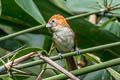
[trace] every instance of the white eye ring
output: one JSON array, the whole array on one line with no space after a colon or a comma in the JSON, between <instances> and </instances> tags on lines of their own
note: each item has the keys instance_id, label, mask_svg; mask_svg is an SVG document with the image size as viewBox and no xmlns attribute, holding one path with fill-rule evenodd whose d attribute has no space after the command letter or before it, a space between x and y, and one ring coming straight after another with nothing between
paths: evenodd
<instances>
[{"instance_id":1,"label":"white eye ring","mask_svg":"<svg viewBox=\"0 0 120 80\"><path fill-rule=\"evenodd\" d=\"M57 21L54 19L50 22L53 23Z\"/></svg>"}]
</instances>

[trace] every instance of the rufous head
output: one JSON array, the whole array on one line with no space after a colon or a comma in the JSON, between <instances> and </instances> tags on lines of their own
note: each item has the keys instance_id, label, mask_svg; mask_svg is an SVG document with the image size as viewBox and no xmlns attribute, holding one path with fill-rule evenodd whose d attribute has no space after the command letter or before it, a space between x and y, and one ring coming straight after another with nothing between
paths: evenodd
<instances>
[{"instance_id":1,"label":"rufous head","mask_svg":"<svg viewBox=\"0 0 120 80\"><path fill-rule=\"evenodd\" d=\"M46 26L48 28L57 27L57 26L61 27L65 27L69 26L67 22L63 16L59 14L55 14L57 15L53 15L49 20Z\"/></svg>"}]
</instances>

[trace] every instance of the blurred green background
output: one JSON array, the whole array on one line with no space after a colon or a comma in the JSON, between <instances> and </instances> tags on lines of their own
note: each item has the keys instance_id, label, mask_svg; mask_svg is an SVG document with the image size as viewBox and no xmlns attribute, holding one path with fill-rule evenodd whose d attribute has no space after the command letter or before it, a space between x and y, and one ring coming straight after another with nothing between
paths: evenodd
<instances>
[{"instance_id":1,"label":"blurred green background","mask_svg":"<svg viewBox=\"0 0 120 80\"><path fill-rule=\"evenodd\" d=\"M97 18L96 19L96 24L93 24L88 21L89 17L89 16L77 18L72 20L68 20L68 22L75 33L77 37L78 48L83 49L96 46L114 42L116 42L120 41L120 0L0 0L0 15L1 13L0 20L0 37L2 37L23 30L43 24L47 23L48 19L53 15L56 14L60 14L64 16L65 18L79 14L82 14L91 12L103 9L103 6L107 8L117 8L115 9L103 14L102 12L96 14ZM44 27L34 31L13 37L0 41L0 55L1 57L6 54L15 50L23 46L28 47L41 48L46 50L49 51L52 42L51 35L47 28ZM106 49L99 51L93 52L93 54L100 58L102 62L109 60L120 57L120 47L113 47L115 48ZM105 70L100 70L98 71L86 74L81 76L81 80L115 80L110 74L110 73ZM16 79L17 80L35 80L36 76L40 73L41 67L39 64L38 66L34 66L23 70L31 74L27 75L20 74L13 74ZM49 77L55 75L57 75L56 74L52 67L48 65L47 68L51 68L46 70L43 76L43 78ZM66 69L66 63L62 60L55 61ZM12 78L8 77L2 77L4 76L0 77L0 80L13 80ZM24 62L22 63L26 63L32 61L40 59L36 57L34 58ZM115 67L113 68L118 72L120 72L120 67L119 65ZM91 65L93 61L89 60L89 57L88 59L88 65ZM79 61L81 60L80 57L82 56L78 56L75 58ZM52 55L57 55L56 51L54 51ZM24 55L26 54L21 54Z\"/></svg>"}]
</instances>

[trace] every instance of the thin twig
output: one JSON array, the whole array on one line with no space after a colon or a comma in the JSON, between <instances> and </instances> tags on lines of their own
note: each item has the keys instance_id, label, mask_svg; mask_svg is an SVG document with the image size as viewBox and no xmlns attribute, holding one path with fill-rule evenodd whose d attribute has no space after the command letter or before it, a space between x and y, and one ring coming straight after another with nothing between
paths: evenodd
<instances>
[{"instance_id":1,"label":"thin twig","mask_svg":"<svg viewBox=\"0 0 120 80\"><path fill-rule=\"evenodd\" d=\"M42 69L36 80L42 80L42 77L46 69L47 64L45 64L47 63L43 64Z\"/></svg>"},{"instance_id":2,"label":"thin twig","mask_svg":"<svg viewBox=\"0 0 120 80\"><path fill-rule=\"evenodd\" d=\"M9 63L3 64L5 65L1 67L5 67L3 68L9 70L13 67L11 66L14 66L19 63L30 58L32 56L38 54L35 52L31 52L33 53L30 53L21 57L16 59L13 61L7 62Z\"/></svg>"},{"instance_id":3,"label":"thin twig","mask_svg":"<svg viewBox=\"0 0 120 80\"><path fill-rule=\"evenodd\" d=\"M1 59L8 57L14 54L18 51L24 48L25 46L24 44L23 46L9 53L5 55L0 58Z\"/></svg>"},{"instance_id":4,"label":"thin twig","mask_svg":"<svg viewBox=\"0 0 120 80\"><path fill-rule=\"evenodd\" d=\"M46 69L47 65L47 63L44 63L42 67L42 69L36 80L41 80L44 73ZM50 56L52 52L55 48L55 47L53 42L49 51L48 56Z\"/></svg>"},{"instance_id":5,"label":"thin twig","mask_svg":"<svg viewBox=\"0 0 120 80\"><path fill-rule=\"evenodd\" d=\"M63 68L59 65L57 64L53 61L47 57L42 55L41 53L40 56L41 60L42 59L49 64L63 73L73 80L80 80L80 79L76 77L72 74Z\"/></svg>"}]
</instances>

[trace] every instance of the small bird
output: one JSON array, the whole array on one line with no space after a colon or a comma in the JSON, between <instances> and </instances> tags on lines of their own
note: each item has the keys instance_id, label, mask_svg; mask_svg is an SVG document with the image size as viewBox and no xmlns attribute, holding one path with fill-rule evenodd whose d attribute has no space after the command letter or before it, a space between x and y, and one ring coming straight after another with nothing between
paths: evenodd
<instances>
[{"instance_id":1,"label":"small bird","mask_svg":"<svg viewBox=\"0 0 120 80\"><path fill-rule=\"evenodd\" d=\"M53 47L54 45L58 53L58 55L61 59L62 57L62 53L67 53L72 51L76 51L77 54L80 54L80 52L78 48L75 46L77 46L76 43L77 43L76 41L75 34L72 29L71 29L69 25L63 16L59 14L55 14L57 15L54 15L51 17L46 25L46 27L51 29L53 32L53 38L52 36L53 42ZM68 57L67 59L66 57L67 66L68 64L68 69L69 71L77 69L76 63L75 62L74 57Z\"/></svg>"}]
</instances>

